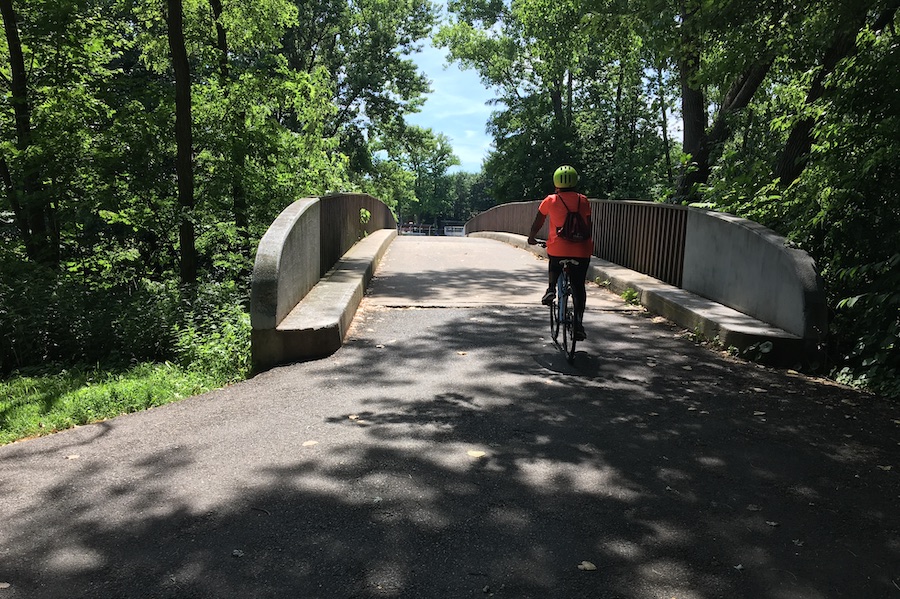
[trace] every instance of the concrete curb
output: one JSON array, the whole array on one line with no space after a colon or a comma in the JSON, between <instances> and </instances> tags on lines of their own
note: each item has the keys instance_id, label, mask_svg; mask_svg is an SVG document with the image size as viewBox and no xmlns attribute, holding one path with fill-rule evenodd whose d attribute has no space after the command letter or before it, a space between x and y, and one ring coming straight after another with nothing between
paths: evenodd
<instances>
[{"instance_id":1,"label":"concrete curb","mask_svg":"<svg viewBox=\"0 0 900 599\"><path fill-rule=\"evenodd\" d=\"M652 313L660 315L684 328L710 339L716 339L725 347L735 347L748 356L770 363L789 366L797 365L801 362L806 343L803 338L742 313L729 307L663 282L657 279L600 259L592 256L588 278L620 295L630 288L638 293L640 303ZM538 246L528 246L526 237L517 234L498 232L476 232L469 236L498 240L531 252L539 256L546 257L546 250ZM772 343L770 351L760 352L759 346L767 342Z\"/></svg>"},{"instance_id":2,"label":"concrete curb","mask_svg":"<svg viewBox=\"0 0 900 599\"><path fill-rule=\"evenodd\" d=\"M256 329L252 331L252 343L255 349L253 367L255 371L265 370L275 365L326 357L339 349L377 266L386 251L397 235L396 229L383 229L372 233L353 246L329 272L315 285L274 329Z\"/></svg>"}]
</instances>

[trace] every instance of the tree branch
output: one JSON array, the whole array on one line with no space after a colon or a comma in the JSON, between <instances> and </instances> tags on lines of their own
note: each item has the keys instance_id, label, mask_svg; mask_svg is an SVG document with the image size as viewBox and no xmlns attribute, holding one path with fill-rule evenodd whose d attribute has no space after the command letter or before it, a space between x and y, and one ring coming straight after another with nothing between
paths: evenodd
<instances>
[{"instance_id":1,"label":"tree branch","mask_svg":"<svg viewBox=\"0 0 900 599\"><path fill-rule=\"evenodd\" d=\"M799 178L808 163L812 142L812 132L816 122L814 118L808 117L797 122L790 133L775 168L775 177L779 179L782 187L786 188ZM804 105L809 107L826 93L825 80L835 69L840 61L857 53L856 38L865 25L865 12L838 32L823 58L821 67L811 83ZM874 31L881 31L893 21L899 7L895 6L882 11L871 26Z\"/></svg>"}]
</instances>

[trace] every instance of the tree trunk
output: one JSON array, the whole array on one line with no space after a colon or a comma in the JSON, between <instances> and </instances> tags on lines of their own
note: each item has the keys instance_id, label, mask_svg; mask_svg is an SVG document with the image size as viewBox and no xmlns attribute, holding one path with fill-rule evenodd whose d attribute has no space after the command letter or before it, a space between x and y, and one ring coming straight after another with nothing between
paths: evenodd
<instances>
[{"instance_id":1,"label":"tree trunk","mask_svg":"<svg viewBox=\"0 0 900 599\"><path fill-rule=\"evenodd\" d=\"M694 54L682 60L680 67L680 75L682 95L683 139L683 151L691 156L691 163L688 170L682 174L675 196L677 198L692 198L695 194L695 187L698 183L705 182L709 176L708 153L708 147L706 141L706 104L704 96L695 81L696 70L699 63L699 56Z\"/></svg>"},{"instance_id":2,"label":"tree trunk","mask_svg":"<svg viewBox=\"0 0 900 599\"><path fill-rule=\"evenodd\" d=\"M550 90L550 95L555 121L561 126L565 126L565 115L562 102L562 82L558 82L554 84L554 88Z\"/></svg>"},{"instance_id":3,"label":"tree trunk","mask_svg":"<svg viewBox=\"0 0 900 599\"><path fill-rule=\"evenodd\" d=\"M786 188L801 175L807 164L812 144L812 132L816 121L811 117L798 121L791 131L775 167L775 177L779 179L782 187ZM831 46L827 50L823 58L822 67L816 74L809 89L805 103L807 107L820 99L825 93L824 81L834 70L841 60L856 53L856 38L865 23L865 12L859 12L857 18L836 34ZM881 12L873 25L873 29L877 31L883 29L892 22L897 11L895 7Z\"/></svg>"},{"instance_id":4,"label":"tree trunk","mask_svg":"<svg viewBox=\"0 0 900 599\"><path fill-rule=\"evenodd\" d=\"M717 113L711 128L703 132L694 153L692 152L695 169L683 176L676 192L676 197L683 199L692 199L696 197L696 185L706 183L711 172L711 167L715 160L713 152L718 150L731 134L728 124L731 114L746 107L761 84L773 63L773 58L765 57L752 64L732 85ZM685 138L687 141L687 119L685 119Z\"/></svg>"},{"instance_id":5,"label":"tree trunk","mask_svg":"<svg viewBox=\"0 0 900 599\"><path fill-rule=\"evenodd\" d=\"M624 82L624 64L620 59L616 93L615 104L613 109L614 113L612 137L612 142L610 154L610 162L614 163L618 160L619 144L621 136L622 122L622 102ZM616 189L617 182L615 178L616 169L607 169L606 186L606 194L609 195Z\"/></svg>"},{"instance_id":6,"label":"tree trunk","mask_svg":"<svg viewBox=\"0 0 900 599\"><path fill-rule=\"evenodd\" d=\"M13 182L9 167L5 157L0 156L0 177L2 179L7 198L13 210L15 221L20 233L23 237L23 241L27 238L30 240L29 230L24 211L18 199L17 191Z\"/></svg>"},{"instance_id":7,"label":"tree trunk","mask_svg":"<svg viewBox=\"0 0 900 599\"><path fill-rule=\"evenodd\" d=\"M618 148L621 133L622 111L622 102L624 82L624 65L621 60L619 64L619 69L614 110L614 124L613 139L612 154L614 158Z\"/></svg>"},{"instance_id":8,"label":"tree trunk","mask_svg":"<svg viewBox=\"0 0 900 599\"><path fill-rule=\"evenodd\" d=\"M195 285L197 278L197 260L195 242L195 228L192 220L194 204L194 187L192 153L191 92L190 70L183 32L183 9L181 0L167 0L167 10L168 40L171 54L175 80L175 100L176 108L175 129L177 150L176 163L176 171L180 212L179 238L181 254L180 275L182 285Z\"/></svg>"},{"instance_id":9,"label":"tree trunk","mask_svg":"<svg viewBox=\"0 0 900 599\"><path fill-rule=\"evenodd\" d=\"M29 101L23 51L18 29L17 16L12 5L12 0L0 0L0 7L10 59L10 89L15 121L16 147L22 157L22 181L17 185L13 180L8 164L3 158L3 179L29 259L54 267L58 266L59 256L59 247L50 231L48 221L50 217L48 204L43 192L39 165L28 155L32 142L31 109Z\"/></svg>"},{"instance_id":10,"label":"tree trunk","mask_svg":"<svg viewBox=\"0 0 900 599\"><path fill-rule=\"evenodd\" d=\"M223 11L221 1L219 0L210 0L210 4L213 14L217 35L217 48L219 51L218 63L221 86L225 89L229 79L229 70L228 55L227 36L221 19Z\"/></svg>"},{"instance_id":11,"label":"tree trunk","mask_svg":"<svg viewBox=\"0 0 900 599\"><path fill-rule=\"evenodd\" d=\"M706 101L698 80L700 61L700 43L699 36L695 30L695 17L700 8L697 0L681 0L681 46L678 63L682 96L683 140L683 151L696 157L699 152L704 139L707 125Z\"/></svg>"},{"instance_id":12,"label":"tree trunk","mask_svg":"<svg viewBox=\"0 0 900 599\"><path fill-rule=\"evenodd\" d=\"M249 236L249 220L245 189L243 185L244 166L246 159L246 153L243 140L244 136L243 126L245 114L241 112L233 116L229 114L231 122L231 186L233 213L239 240L239 252L248 258L251 252ZM226 32L221 20L222 14L222 5L220 0L210 0L217 31L217 45L219 52L219 74L224 96L228 98L230 81L227 38Z\"/></svg>"},{"instance_id":13,"label":"tree trunk","mask_svg":"<svg viewBox=\"0 0 900 599\"><path fill-rule=\"evenodd\" d=\"M682 88L682 111L684 123L684 151L692 156L691 169L681 177L673 201L694 200L697 195L696 186L707 182L711 171L713 151L718 149L729 137L728 119L730 114L747 106L767 74L773 62L773 57L764 55L748 67L731 85L715 117L711 129L707 132L706 107L705 98L697 83L697 75L700 61L698 43L691 37L689 23L692 13L683 12L683 43L684 55L680 64L680 73Z\"/></svg>"},{"instance_id":14,"label":"tree trunk","mask_svg":"<svg viewBox=\"0 0 900 599\"><path fill-rule=\"evenodd\" d=\"M772 57L764 57L754 63L733 83L717 113L710 131L706 135L705 144L706 159L709 163L711 150L723 144L728 138L731 132L728 126L729 116L736 111L746 108L767 74L774 61ZM707 164L707 172L711 165Z\"/></svg>"},{"instance_id":15,"label":"tree trunk","mask_svg":"<svg viewBox=\"0 0 900 599\"><path fill-rule=\"evenodd\" d=\"M668 125L664 87L663 80L663 70L660 65L657 69L658 81L658 92L661 109L662 127L662 135L664 146L665 162L666 166L667 180L669 186L673 185L674 181L669 140L668 137Z\"/></svg>"}]
</instances>

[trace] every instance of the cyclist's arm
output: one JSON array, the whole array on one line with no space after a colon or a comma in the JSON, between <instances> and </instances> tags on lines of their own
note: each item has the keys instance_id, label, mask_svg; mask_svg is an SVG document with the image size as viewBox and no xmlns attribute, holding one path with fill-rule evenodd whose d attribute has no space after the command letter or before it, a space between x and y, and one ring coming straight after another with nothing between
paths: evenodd
<instances>
[{"instance_id":1,"label":"cyclist's arm","mask_svg":"<svg viewBox=\"0 0 900 599\"><path fill-rule=\"evenodd\" d=\"M546 216L540 212L538 212L535 218L530 231L527 242L530 245L534 245L537 243L536 236L540 230L546 220Z\"/></svg>"}]
</instances>

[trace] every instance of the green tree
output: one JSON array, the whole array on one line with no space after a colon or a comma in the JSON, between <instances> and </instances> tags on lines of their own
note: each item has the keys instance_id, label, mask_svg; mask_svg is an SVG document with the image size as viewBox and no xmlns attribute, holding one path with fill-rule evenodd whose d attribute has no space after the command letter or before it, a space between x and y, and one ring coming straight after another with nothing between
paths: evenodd
<instances>
[{"instance_id":1,"label":"green tree","mask_svg":"<svg viewBox=\"0 0 900 599\"><path fill-rule=\"evenodd\" d=\"M179 225L180 271L181 283L191 285L196 284L197 274L197 259L195 243L194 211L194 179L191 96L191 76L183 30L183 12L181 0L167 0L166 13L167 35L172 61L175 83L175 134L177 150L176 159L176 170L179 208L181 214Z\"/></svg>"},{"instance_id":2,"label":"green tree","mask_svg":"<svg viewBox=\"0 0 900 599\"><path fill-rule=\"evenodd\" d=\"M425 217L433 219L445 213L449 207L449 191L447 187L446 174L449 168L460 163L458 159L453 153L451 145L446 135L436 134L430 129L408 125L398 118L373 148L376 153L383 153L390 162L409 174L406 181L412 185L411 195L407 193L399 196L395 208L400 220L419 220Z\"/></svg>"},{"instance_id":3,"label":"green tree","mask_svg":"<svg viewBox=\"0 0 900 599\"><path fill-rule=\"evenodd\" d=\"M488 125L496 148L483 167L492 182L492 191L498 202L541 197L552 190L550 175L558 164L571 163L582 173L583 189L589 193L615 197L639 197L647 195L656 183L654 175L660 168L669 144L660 139L658 109L654 104L658 88L647 80L646 73L651 64L665 66L665 59L650 63L651 52L640 36L637 18L613 3L568 1L561 3L526 0L505 4L460 0L448 6L455 19L440 31L436 42L448 48L451 59L477 71L484 82L498 90L497 109Z\"/></svg>"},{"instance_id":4,"label":"green tree","mask_svg":"<svg viewBox=\"0 0 900 599\"><path fill-rule=\"evenodd\" d=\"M455 20L441 28L435 39L437 45L447 48L449 58L477 72L485 84L497 90L497 104L504 106L491 117L488 128L494 139L495 150L483 167L493 182L492 190L498 200L511 201L540 195L547 179L542 175L553 162L574 160L572 142L574 67L582 41L577 28L577 15L572 14L570 2L552 6L529 1L509 4L458 1L449 3L448 7Z\"/></svg>"},{"instance_id":5,"label":"green tree","mask_svg":"<svg viewBox=\"0 0 900 599\"><path fill-rule=\"evenodd\" d=\"M484 174L478 173L457 172L447 175L450 200L452 204L452 209L448 215L452 220L465 221L494 205L492 198L488 192Z\"/></svg>"},{"instance_id":6,"label":"green tree","mask_svg":"<svg viewBox=\"0 0 900 599\"><path fill-rule=\"evenodd\" d=\"M415 176L415 192L421 212L434 218L447 212L450 207L446 176L448 168L460 164L459 160L453 153L449 138L443 134L436 134L430 129L426 129L416 126L408 126L400 137L402 152L397 158L401 165L405 163L407 167Z\"/></svg>"},{"instance_id":7,"label":"green tree","mask_svg":"<svg viewBox=\"0 0 900 599\"><path fill-rule=\"evenodd\" d=\"M42 196L40 167L32 149L32 113L25 66L24 52L19 31L19 19L11 0L1 0L0 13L3 19L8 56L10 102L14 111L15 133L15 156L20 158L15 180L6 155L0 156L0 169L6 189L6 195L15 217L29 256L37 261L55 264L58 258L58 249L52 238L55 218L51 211L51 206Z\"/></svg>"},{"instance_id":8,"label":"green tree","mask_svg":"<svg viewBox=\"0 0 900 599\"><path fill-rule=\"evenodd\" d=\"M436 21L436 8L427 0L364 0L357 2L330 0L323 2L295 1L300 18L286 33L283 39L283 49L290 68L299 72L312 72L321 67L329 73L332 81L333 102L337 109L325 132L326 137L337 136L340 151L349 157L355 171L368 171L374 168L369 141L382 136L397 118L419 109L429 88L428 80L417 68L410 56L419 50L419 42L429 35ZM291 129L298 131L298 125L289 117L286 122Z\"/></svg>"},{"instance_id":9,"label":"green tree","mask_svg":"<svg viewBox=\"0 0 900 599\"><path fill-rule=\"evenodd\" d=\"M5 0L0 5L5 34L0 52L3 76L0 82L4 117L1 122L0 172L6 192L4 196L14 214L24 248L31 260L53 267L59 263L67 210L73 210L81 185L69 185L78 178L79 161L89 149L91 130L104 115L105 108L96 96L98 85L108 73L106 64L115 53L109 44L109 24L94 1L72 0L63 3L38 0L22 3Z\"/></svg>"},{"instance_id":10,"label":"green tree","mask_svg":"<svg viewBox=\"0 0 900 599\"><path fill-rule=\"evenodd\" d=\"M900 150L900 102L895 91L900 83L900 54L896 36L897 14L893 14L894 27L881 27L878 21L860 31L855 40L854 49L835 65L819 100L815 101L817 117L811 132L812 141L805 168L778 200L774 227L790 226L792 237L818 261L826 281L830 305L834 308L830 343L832 366L839 379L900 398L900 252L895 238L900 222L900 166L895 158ZM755 197L754 209L771 213L772 202Z\"/></svg>"},{"instance_id":11,"label":"green tree","mask_svg":"<svg viewBox=\"0 0 900 599\"><path fill-rule=\"evenodd\" d=\"M834 313L830 355L840 378L897 394L898 348L897 248L893 233L898 225L897 144L897 1L762 3L649 0L627 3L600 0L549 6L535 0L506 3L472 0L450 2L451 21L437 39L462 66L476 69L484 82L498 90L497 109L488 125L496 148L483 167L497 202L543 196L554 164L568 160L583 172L587 193L618 197L668 198L680 202L699 200L762 223L790 237L818 261ZM684 125L681 143L668 139L669 123L676 118ZM563 30L576 41L560 46Z\"/></svg>"},{"instance_id":12,"label":"green tree","mask_svg":"<svg viewBox=\"0 0 900 599\"><path fill-rule=\"evenodd\" d=\"M897 6L878 7L875 3L870 3L872 8L867 11L848 7L838 15L830 43L825 50L818 67L812 77L804 102L798 111L801 115L793 125L775 167L774 174L785 188L797 179L808 162L813 140L813 129L816 123L816 116L809 113L815 110L815 104L825 95L827 78L832 75L841 61L855 55L858 49L857 40L864 28L868 27L869 31L880 32L893 22L897 11ZM874 13L875 17L869 20L869 13Z\"/></svg>"}]
</instances>

